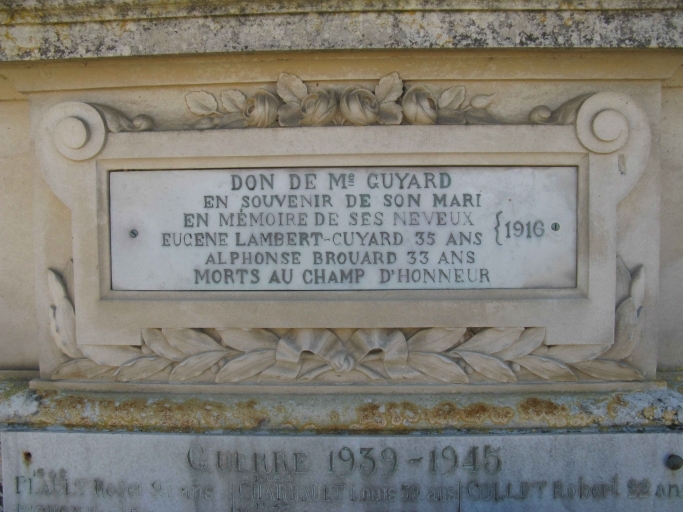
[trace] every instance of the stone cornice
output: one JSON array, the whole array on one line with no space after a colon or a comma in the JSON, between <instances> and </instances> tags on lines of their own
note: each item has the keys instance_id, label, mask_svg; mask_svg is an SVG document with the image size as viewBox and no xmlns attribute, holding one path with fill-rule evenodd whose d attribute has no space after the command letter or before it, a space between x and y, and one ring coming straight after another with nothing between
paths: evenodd
<instances>
[{"instance_id":1,"label":"stone cornice","mask_svg":"<svg viewBox=\"0 0 683 512\"><path fill-rule=\"evenodd\" d=\"M462 0L455 2L451 0L400 0L392 2L381 0L290 0L276 2L271 0L201 0L197 1L183 0L112 0L105 2L93 0L8 0L0 4L0 24L40 24L137 20L166 18L274 14L432 11L581 11L667 10L683 8L682 0L580 0L568 2L563 0Z\"/></svg>"},{"instance_id":2,"label":"stone cornice","mask_svg":"<svg viewBox=\"0 0 683 512\"><path fill-rule=\"evenodd\" d=\"M79 391L60 390L60 382L35 380L29 385L27 380L0 380L0 427L8 429L48 427L85 430L214 433L267 431L272 432L333 434L342 430L391 432L404 434L415 431L442 431L446 429L459 429L470 432L486 432L493 428L511 433L517 430L539 429L596 428L618 430L680 428L683 421L683 399L675 390L683 377L679 374L668 374L672 389L667 389L664 383L639 384L639 390L610 389L599 393L571 392L567 383L564 393L493 393L489 390L470 394L427 394L418 398L414 395L397 393L392 395L345 393L327 394L318 387L315 395L284 396L276 392L287 388L278 386L273 394L213 394L205 387L195 394L183 395L164 394L150 385L145 394L121 392L95 393L93 382L86 382ZM188 411L195 413L188 420Z\"/></svg>"},{"instance_id":3,"label":"stone cornice","mask_svg":"<svg viewBox=\"0 0 683 512\"><path fill-rule=\"evenodd\" d=\"M683 3L679 0L585 0L569 4L558 0L506 1L463 1L454 6L445 0L403 0L391 6L379 0L342 2L338 0L281 2L213 1L198 2L147 0L136 2L121 0L103 3L92 0L36 0L28 2L5 2L0 8L0 22L6 27L0 39L0 61L23 61L153 55L182 55L231 52L319 50L461 48L683 48Z\"/></svg>"}]
</instances>

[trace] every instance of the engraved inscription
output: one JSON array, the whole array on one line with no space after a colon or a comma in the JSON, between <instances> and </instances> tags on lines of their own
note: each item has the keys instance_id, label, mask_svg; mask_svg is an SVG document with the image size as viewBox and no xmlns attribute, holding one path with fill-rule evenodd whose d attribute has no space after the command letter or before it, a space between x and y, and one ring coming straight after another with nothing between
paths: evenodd
<instances>
[{"instance_id":1,"label":"engraved inscription","mask_svg":"<svg viewBox=\"0 0 683 512\"><path fill-rule=\"evenodd\" d=\"M6 510L21 512L69 511L184 512L192 510L213 511L287 511L328 510L332 511L369 510L488 511L573 510L592 511L681 510L683 481L662 463L668 452L681 450L680 436L659 434L637 438L633 435L437 436L420 437L224 436L80 434L42 434L5 433L3 443ZM612 448L625 442L631 448L622 456ZM22 449L33 452L32 460L22 457Z\"/></svg>"},{"instance_id":2,"label":"engraved inscription","mask_svg":"<svg viewBox=\"0 0 683 512\"><path fill-rule=\"evenodd\" d=\"M110 172L111 251L112 285L114 290L339 290L521 288L571 288L576 286L577 170L571 167L527 168L388 167L384 168L326 168L234 170L133 171Z\"/></svg>"}]
</instances>

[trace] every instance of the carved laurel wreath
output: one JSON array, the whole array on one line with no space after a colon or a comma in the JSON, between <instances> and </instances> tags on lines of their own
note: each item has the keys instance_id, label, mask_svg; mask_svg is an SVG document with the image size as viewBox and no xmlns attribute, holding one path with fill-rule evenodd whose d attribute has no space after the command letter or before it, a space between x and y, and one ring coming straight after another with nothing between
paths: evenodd
<instances>
[{"instance_id":1,"label":"carved laurel wreath","mask_svg":"<svg viewBox=\"0 0 683 512\"><path fill-rule=\"evenodd\" d=\"M458 85L442 92L438 100L425 85L413 85L405 87L396 71L382 78L373 90L357 85L342 87L315 87L305 84L298 76L281 72L275 90L259 89L248 99L243 92L236 90L222 90L219 99L205 91L196 91L185 95L186 103L191 112L203 118L194 125L194 129L262 127L279 125L283 127L337 125L397 125L403 122L420 125L433 124L494 124L498 122L487 110L495 95L475 95L466 103L466 88Z\"/></svg>"},{"instance_id":2,"label":"carved laurel wreath","mask_svg":"<svg viewBox=\"0 0 683 512\"><path fill-rule=\"evenodd\" d=\"M621 259L617 257L616 324L614 345L569 345L549 346L545 344L545 329L541 327L386 329L333 330L327 329L294 329L281 335L267 329L142 329L140 347L77 345L75 334L75 314L66 283L72 278L72 264L61 274L50 268L48 278L53 304L50 308L51 335L59 348L69 360L57 368L51 379L97 379L123 382L142 381L186 382L191 381L223 383L276 381L298 383L314 381L368 382L426 381L456 384L487 381L510 383L521 381L574 381L590 379L626 381L642 380L643 376L627 362L640 338L645 282L644 268L640 266L631 274Z\"/></svg>"}]
</instances>

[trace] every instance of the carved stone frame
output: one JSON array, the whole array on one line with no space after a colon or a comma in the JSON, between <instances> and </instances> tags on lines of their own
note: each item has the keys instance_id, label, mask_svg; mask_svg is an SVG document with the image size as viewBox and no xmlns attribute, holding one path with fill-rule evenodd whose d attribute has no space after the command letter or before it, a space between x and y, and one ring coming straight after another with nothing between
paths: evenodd
<instances>
[{"instance_id":1,"label":"carved stone frame","mask_svg":"<svg viewBox=\"0 0 683 512\"><path fill-rule=\"evenodd\" d=\"M142 346L141 330L153 328L372 328L545 327L545 345L608 345L614 342L615 311L616 207L636 183L648 160L650 137L646 115L625 96L614 93L599 93L579 102L574 125L549 117L546 124L467 126L359 126L165 132L113 132L105 110L81 103L62 103L52 108L42 122L36 145L43 175L54 193L72 212L76 326L75 336L79 346ZM109 240L108 173L113 170L357 166L394 166L577 166L578 174L577 288L558 290L496 290L344 292L210 292L127 292L111 290ZM67 120L76 118L87 128L86 144L76 149L61 144Z\"/></svg>"}]
</instances>

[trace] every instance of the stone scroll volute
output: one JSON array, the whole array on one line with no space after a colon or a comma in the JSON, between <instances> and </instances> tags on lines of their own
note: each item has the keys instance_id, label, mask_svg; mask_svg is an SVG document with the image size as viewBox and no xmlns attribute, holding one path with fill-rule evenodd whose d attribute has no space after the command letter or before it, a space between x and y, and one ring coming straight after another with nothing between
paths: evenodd
<instances>
[{"instance_id":1,"label":"stone scroll volute","mask_svg":"<svg viewBox=\"0 0 683 512\"><path fill-rule=\"evenodd\" d=\"M155 126L150 116L138 115L131 121L120 112L108 106L75 102L59 103L50 109L40 123L36 149L43 176L52 190L63 203L72 209L74 188L71 183L73 173L89 171L88 162L98 155L105 146L109 132L140 131L149 131Z\"/></svg>"},{"instance_id":2,"label":"stone scroll volute","mask_svg":"<svg viewBox=\"0 0 683 512\"><path fill-rule=\"evenodd\" d=\"M595 94L579 96L561 105L554 111L543 105L533 109L529 117L532 124L552 125L575 124L577 137L583 146L593 153L601 155L615 154L617 158L614 168L615 174L614 182L618 190L617 196L619 201L627 195L640 178L647 164L650 152L651 139L650 126L647 116L643 109L627 95L611 92L603 92Z\"/></svg>"}]
</instances>

